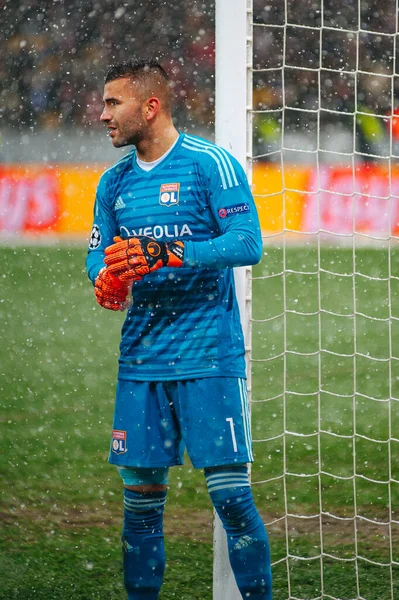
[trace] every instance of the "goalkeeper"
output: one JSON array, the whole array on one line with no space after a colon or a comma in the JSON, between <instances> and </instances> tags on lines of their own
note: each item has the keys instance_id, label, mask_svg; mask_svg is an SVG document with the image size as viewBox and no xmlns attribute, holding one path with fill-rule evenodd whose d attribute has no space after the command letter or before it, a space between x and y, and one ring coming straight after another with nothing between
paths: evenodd
<instances>
[{"instance_id":1,"label":"goalkeeper","mask_svg":"<svg viewBox=\"0 0 399 600\"><path fill-rule=\"evenodd\" d=\"M267 534L252 497L247 464L253 460L245 374L244 343L234 285L233 267L258 263L262 255L262 241L257 213L243 169L227 151L203 139L176 131L171 117L172 87L164 69L156 61L136 60L111 66L105 79L103 121L116 148L130 145L134 147L102 175L97 189L87 262L88 272L99 304L109 310L128 310L122 330L114 419L109 460L117 466L124 485L124 521L122 537L124 580L129 600L158 599L165 567L163 516L170 467L183 464L183 453L186 448L194 468L203 469L210 497L226 531L231 566L242 598L271 600L270 554Z\"/></svg>"}]
</instances>

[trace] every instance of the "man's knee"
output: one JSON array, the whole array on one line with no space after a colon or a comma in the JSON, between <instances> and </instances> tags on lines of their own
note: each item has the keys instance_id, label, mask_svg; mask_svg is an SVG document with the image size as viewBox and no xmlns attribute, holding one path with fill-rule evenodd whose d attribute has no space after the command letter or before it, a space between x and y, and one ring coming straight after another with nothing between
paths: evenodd
<instances>
[{"instance_id":1,"label":"man's knee","mask_svg":"<svg viewBox=\"0 0 399 600\"><path fill-rule=\"evenodd\" d=\"M209 493L212 499L214 498L223 497L227 494L232 493L236 495L236 489L241 490L244 488L250 488L250 484L248 472L248 468L246 464L239 464L237 465L232 465L213 467L206 467L204 470L205 477Z\"/></svg>"},{"instance_id":2,"label":"man's knee","mask_svg":"<svg viewBox=\"0 0 399 600\"><path fill-rule=\"evenodd\" d=\"M124 487L131 490L142 493L152 493L167 490L168 478L168 467L162 468L121 467L118 467L118 471L122 479Z\"/></svg>"},{"instance_id":3,"label":"man's knee","mask_svg":"<svg viewBox=\"0 0 399 600\"><path fill-rule=\"evenodd\" d=\"M123 474L124 484L124 534L131 533L147 536L150 531L163 537L162 531L163 515L167 494L167 485L164 483L150 483L150 477L159 480L162 474L145 474L141 473L139 479L135 485L136 472L127 474L125 469ZM129 482L127 486L125 482Z\"/></svg>"},{"instance_id":4,"label":"man's knee","mask_svg":"<svg viewBox=\"0 0 399 600\"><path fill-rule=\"evenodd\" d=\"M209 493L214 507L218 514L226 530L231 531L235 530L239 531L249 525L251 521L258 519L258 512L254 504L248 474L248 470L246 465L236 465L227 467L205 468L205 475Z\"/></svg>"},{"instance_id":5,"label":"man's knee","mask_svg":"<svg viewBox=\"0 0 399 600\"><path fill-rule=\"evenodd\" d=\"M134 485L125 485L124 483L124 488L127 489L138 492L143 493L151 493L168 490L167 489L167 485L162 484L158 484Z\"/></svg>"}]
</instances>

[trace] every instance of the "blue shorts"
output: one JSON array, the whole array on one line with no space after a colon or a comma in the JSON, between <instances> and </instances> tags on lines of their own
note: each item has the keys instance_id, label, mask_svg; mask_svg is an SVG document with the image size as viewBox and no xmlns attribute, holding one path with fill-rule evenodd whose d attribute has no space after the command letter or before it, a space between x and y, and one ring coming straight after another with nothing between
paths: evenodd
<instances>
[{"instance_id":1,"label":"blue shorts","mask_svg":"<svg viewBox=\"0 0 399 600\"><path fill-rule=\"evenodd\" d=\"M219 377L167 382L118 381L116 396L114 421L109 462L121 466L144 467L165 467L182 464L185 447L193 465L196 468L252 462L251 435L248 401L245 380L238 378L223 378Z\"/></svg>"}]
</instances>

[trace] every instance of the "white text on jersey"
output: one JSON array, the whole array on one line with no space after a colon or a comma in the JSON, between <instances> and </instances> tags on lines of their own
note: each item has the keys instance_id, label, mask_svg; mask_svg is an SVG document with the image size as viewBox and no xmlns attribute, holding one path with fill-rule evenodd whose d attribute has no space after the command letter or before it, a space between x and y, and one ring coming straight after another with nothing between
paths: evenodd
<instances>
[{"instance_id":1,"label":"white text on jersey","mask_svg":"<svg viewBox=\"0 0 399 600\"><path fill-rule=\"evenodd\" d=\"M120 234L128 236L145 236L152 237L156 239L165 238L169 238L174 239L186 236L193 236L192 232L187 224L179 225L176 224L172 225L164 225L166 226L157 225L153 227L145 227L130 231L124 226L120 226Z\"/></svg>"}]
</instances>

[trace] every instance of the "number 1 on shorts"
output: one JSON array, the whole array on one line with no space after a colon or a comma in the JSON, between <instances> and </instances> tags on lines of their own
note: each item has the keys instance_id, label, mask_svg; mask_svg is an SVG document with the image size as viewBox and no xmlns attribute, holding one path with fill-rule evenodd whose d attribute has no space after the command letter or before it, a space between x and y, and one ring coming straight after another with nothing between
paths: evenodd
<instances>
[{"instance_id":1,"label":"number 1 on shorts","mask_svg":"<svg viewBox=\"0 0 399 600\"><path fill-rule=\"evenodd\" d=\"M234 452L237 452L238 448L237 449L237 445L234 427L233 418L229 417L231 418L226 418L226 421L230 423L230 427L233 445L233 448Z\"/></svg>"}]
</instances>

